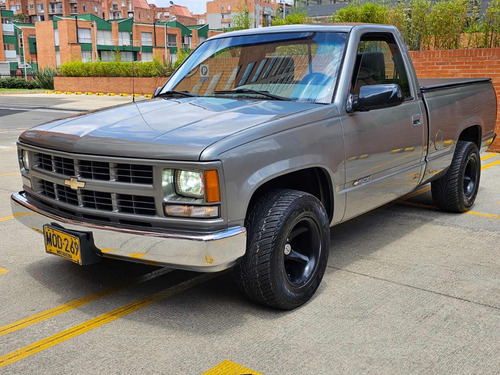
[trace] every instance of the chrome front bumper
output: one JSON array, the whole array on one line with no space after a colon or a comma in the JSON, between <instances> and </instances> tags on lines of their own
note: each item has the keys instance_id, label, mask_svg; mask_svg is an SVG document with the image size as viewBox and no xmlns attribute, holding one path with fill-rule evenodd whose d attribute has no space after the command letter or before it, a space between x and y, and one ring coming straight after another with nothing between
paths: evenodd
<instances>
[{"instance_id":1,"label":"chrome front bumper","mask_svg":"<svg viewBox=\"0 0 500 375\"><path fill-rule=\"evenodd\" d=\"M22 192L11 194L11 204L13 215L18 221L37 232L43 233L43 224L56 223L67 229L85 232L92 232L95 246L100 250L102 256L106 257L195 271L208 272L216 272L231 267L237 259L244 255L246 247L246 229L242 227L235 227L222 231L206 234L191 234L152 232L119 228L82 222L64 218L41 210L29 203Z\"/></svg>"}]
</instances>

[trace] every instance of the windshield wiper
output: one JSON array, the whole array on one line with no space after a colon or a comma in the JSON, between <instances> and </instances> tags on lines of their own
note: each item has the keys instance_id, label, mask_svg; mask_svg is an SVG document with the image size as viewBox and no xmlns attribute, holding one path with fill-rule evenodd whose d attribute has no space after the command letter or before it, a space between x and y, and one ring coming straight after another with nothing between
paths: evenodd
<instances>
[{"instance_id":1,"label":"windshield wiper","mask_svg":"<svg viewBox=\"0 0 500 375\"><path fill-rule=\"evenodd\" d=\"M291 101L292 99L272 94L267 91L256 90L252 89L244 88L238 88L240 89L229 90L215 91L215 94L237 94L241 93L246 94L255 94L278 100Z\"/></svg>"},{"instance_id":2,"label":"windshield wiper","mask_svg":"<svg viewBox=\"0 0 500 375\"><path fill-rule=\"evenodd\" d=\"M177 96L188 97L196 97L197 95L186 91L168 90L170 91L163 92L156 95L156 97Z\"/></svg>"}]
</instances>

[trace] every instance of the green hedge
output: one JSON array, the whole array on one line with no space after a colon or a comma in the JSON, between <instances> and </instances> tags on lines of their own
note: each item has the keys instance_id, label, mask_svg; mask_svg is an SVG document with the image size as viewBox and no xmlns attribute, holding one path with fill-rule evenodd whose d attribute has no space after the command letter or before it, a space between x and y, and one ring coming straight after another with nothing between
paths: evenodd
<instances>
[{"instance_id":1,"label":"green hedge","mask_svg":"<svg viewBox=\"0 0 500 375\"><path fill-rule=\"evenodd\" d=\"M147 77L163 77L167 76L171 73L172 69L158 61L154 61L152 62L85 62L72 62L66 63L61 66L61 76L70 77Z\"/></svg>"},{"instance_id":2,"label":"green hedge","mask_svg":"<svg viewBox=\"0 0 500 375\"><path fill-rule=\"evenodd\" d=\"M445 0L437 2L430 0L403 0L396 2L367 2L363 0L351 3L346 7L337 11L332 17L332 22L357 22L387 24L392 24L398 28L410 50L473 48L488 48L500 46L500 0L493 0L488 7L484 16L479 15L479 6L468 0Z\"/></svg>"},{"instance_id":3,"label":"green hedge","mask_svg":"<svg viewBox=\"0 0 500 375\"><path fill-rule=\"evenodd\" d=\"M22 78L7 78L3 79L0 79L0 88L15 89L34 89L38 88L38 85L33 81L28 81Z\"/></svg>"}]
</instances>

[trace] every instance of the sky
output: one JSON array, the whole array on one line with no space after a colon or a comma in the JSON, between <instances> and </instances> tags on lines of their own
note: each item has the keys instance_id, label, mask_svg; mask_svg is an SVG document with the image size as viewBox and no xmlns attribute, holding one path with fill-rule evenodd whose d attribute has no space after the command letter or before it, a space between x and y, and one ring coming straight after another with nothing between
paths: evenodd
<instances>
[{"instance_id":1,"label":"sky","mask_svg":"<svg viewBox=\"0 0 500 375\"><path fill-rule=\"evenodd\" d=\"M202 14L206 12L206 4L207 0L173 0L173 3L176 5L186 6L192 13L197 14ZM170 6L170 0L148 0L148 3L153 4L159 7L165 7ZM286 1L289 2L291 1Z\"/></svg>"}]
</instances>

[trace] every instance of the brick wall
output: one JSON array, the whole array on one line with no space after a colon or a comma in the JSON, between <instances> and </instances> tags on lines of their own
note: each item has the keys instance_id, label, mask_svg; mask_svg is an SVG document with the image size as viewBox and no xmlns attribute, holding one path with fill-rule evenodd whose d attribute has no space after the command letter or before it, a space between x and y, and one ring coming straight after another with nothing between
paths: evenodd
<instances>
[{"instance_id":1,"label":"brick wall","mask_svg":"<svg viewBox=\"0 0 500 375\"><path fill-rule=\"evenodd\" d=\"M37 57L40 68L51 67L56 69L56 56L55 49L54 30L52 22L37 22L35 25L36 32L37 46Z\"/></svg>"},{"instance_id":2,"label":"brick wall","mask_svg":"<svg viewBox=\"0 0 500 375\"><path fill-rule=\"evenodd\" d=\"M494 85L499 106L497 109L497 121L495 130L498 135L496 140L490 149L496 151L500 151L500 48L491 48L487 49L440 50L432 51L415 51L409 52L413 61L418 78L447 78L490 77Z\"/></svg>"},{"instance_id":3,"label":"brick wall","mask_svg":"<svg viewBox=\"0 0 500 375\"><path fill-rule=\"evenodd\" d=\"M153 94L156 88L163 85L167 79L166 77L137 77L133 79L130 77L55 77L54 81L55 91L86 92L91 92L96 93L101 92L106 94L111 93L119 94L121 93L132 94L133 88L136 94Z\"/></svg>"}]
</instances>

